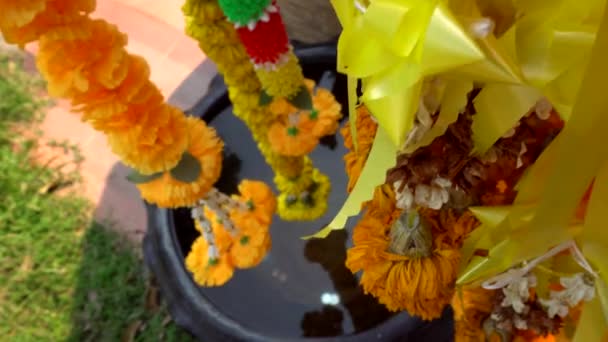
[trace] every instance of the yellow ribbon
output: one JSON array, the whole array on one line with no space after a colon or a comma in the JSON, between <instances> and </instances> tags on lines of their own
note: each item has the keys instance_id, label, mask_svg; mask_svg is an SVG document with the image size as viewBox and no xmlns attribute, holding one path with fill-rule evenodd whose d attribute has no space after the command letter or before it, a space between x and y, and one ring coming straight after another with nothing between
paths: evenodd
<instances>
[{"instance_id":1,"label":"yellow ribbon","mask_svg":"<svg viewBox=\"0 0 608 342\"><path fill-rule=\"evenodd\" d=\"M587 69L584 74L569 121L556 140L534 165L519 187L519 194L514 205L510 207L507 215L494 215L494 220L486 220L492 213L489 208L477 208L477 214L481 213L486 221L480 228L485 232L474 235L477 241L468 242L467 249L474 245L478 248L487 248L489 252L488 258L475 257L460 274L458 283L463 284L502 272L520 262L542 255L552 246L574 239L581 248L584 256L599 271L600 277L596 282L597 298L586 306L581 324L575 336L575 341L586 341L597 340L599 328L607 328L608 316L608 232L605 228L608 217L608 151L602 147L604 135L608 132L608 97L604 95L603 86L608 76L608 69L604 67L608 54L608 9L605 9ZM595 182L582 229L572 224L573 214L586 189L595 177ZM601 316L599 322L590 316ZM527 205L527 210L519 210ZM589 322L595 322L593 327Z\"/></svg>"},{"instance_id":2,"label":"yellow ribbon","mask_svg":"<svg viewBox=\"0 0 608 342\"><path fill-rule=\"evenodd\" d=\"M362 99L386 132L395 146L402 146L413 123L418 106L422 81L425 76L439 73L480 60L483 56L481 51L456 20L443 1L395 0L371 0L369 5L363 13L356 9L352 0L331 0L343 28L338 45L338 71L363 80L363 94Z\"/></svg>"},{"instance_id":3,"label":"yellow ribbon","mask_svg":"<svg viewBox=\"0 0 608 342\"><path fill-rule=\"evenodd\" d=\"M483 57L482 53L473 41L460 26L443 1L395 0L370 0L369 5L362 13L355 6L353 0L331 0L343 28L338 45L338 71L347 74L349 78L349 106L351 110L351 130L355 127L356 115L352 109L356 98L356 80L361 78L363 89L362 100L378 121L379 127L371 152L354 189L333 221L325 229L310 237L326 237L332 230L344 228L347 218L358 214L362 202L370 199L376 186L384 183L386 170L395 165L397 149L405 143L407 132L411 129L419 103L424 77L477 61ZM466 104L466 95L472 87L472 82L453 81L449 86L444 96L439 123L425 138L424 143L430 143L434 137L444 133L450 123L454 121ZM356 131L353 136L356 144Z\"/></svg>"},{"instance_id":4,"label":"yellow ribbon","mask_svg":"<svg viewBox=\"0 0 608 342\"><path fill-rule=\"evenodd\" d=\"M384 130L379 126L366 163L362 171L358 181L343 206L335 217L325 228L313 235L305 237L303 239L318 238L325 238L334 230L338 230L343 229L349 217L356 216L361 210L361 204L371 198L375 187L384 183L386 175L385 171L395 165L396 161L396 148Z\"/></svg>"},{"instance_id":5,"label":"yellow ribbon","mask_svg":"<svg viewBox=\"0 0 608 342\"><path fill-rule=\"evenodd\" d=\"M476 153L483 153L493 145L502 135L516 124L522 116L526 114L542 96L546 96L565 119L569 117L575 98L579 88L595 36L594 32L598 25L591 15L601 9L602 2L597 0L585 1L562 0L514 1L515 10L519 11L521 18L514 22L507 31L497 38L493 33L477 40L486 57L484 60L459 68L452 72L453 75L485 84L475 100L476 114L473 119L473 136ZM475 3L469 2L467 9L458 11L461 21L470 24L483 17ZM495 5L499 7L509 1L504 1ZM497 10L508 12L505 7ZM454 6L463 6L455 2Z\"/></svg>"},{"instance_id":6,"label":"yellow ribbon","mask_svg":"<svg viewBox=\"0 0 608 342\"><path fill-rule=\"evenodd\" d=\"M522 212L510 212L508 219L498 223L503 226L504 233L512 232L509 237L494 241L496 245L490 255L498 256L498 250L503 250L500 267L496 257L485 260L486 270L501 271L514 264L541 254L550 247L572 238L572 233L568 229L574 211L584 192L603 164L608 158L608 151L602 148L603 136L608 130L608 99L603 93L602 85L608 76L608 70L602 66L608 55L608 15L602 21L589 67L584 79L572 116L556 140L536 163L520 187L516 204L537 200L530 223L511 225L515 217L522 216ZM596 183L595 188L608 185Z\"/></svg>"}]
</instances>

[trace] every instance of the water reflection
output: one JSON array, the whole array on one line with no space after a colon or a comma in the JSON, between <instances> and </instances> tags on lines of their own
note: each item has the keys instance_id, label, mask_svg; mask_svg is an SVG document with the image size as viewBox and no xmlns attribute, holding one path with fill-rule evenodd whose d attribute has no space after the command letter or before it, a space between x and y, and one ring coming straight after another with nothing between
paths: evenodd
<instances>
[{"instance_id":1,"label":"water reflection","mask_svg":"<svg viewBox=\"0 0 608 342\"><path fill-rule=\"evenodd\" d=\"M321 296L321 304L341 305L348 313L356 332L367 330L385 320L392 314L372 297L364 294L362 289L358 284L358 279L345 266L348 234L346 230L334 231L327 238L309 240L306 244L304 252L306 259L314 263L319 263L329 275L334 287L335 293L324 292ZM343 313L338 307L326 305L319 310L308 312L304 315L301 326L303 331L303 336L334 336L338 330L335 326L341 326L338 334L342 334Z\"/></svg>"},{"instance_id":2,"label":"water reflection","mask_svg":"<svg viewBox=\"0 0 608 342\"><path fill-rule=\"evenodd\" d=\"M304 337L318 337L339 336L343 334L343 314L341 310L332 306L324 306L321 310L304 313L301 325Z\"/></svg>"}]
</instances>

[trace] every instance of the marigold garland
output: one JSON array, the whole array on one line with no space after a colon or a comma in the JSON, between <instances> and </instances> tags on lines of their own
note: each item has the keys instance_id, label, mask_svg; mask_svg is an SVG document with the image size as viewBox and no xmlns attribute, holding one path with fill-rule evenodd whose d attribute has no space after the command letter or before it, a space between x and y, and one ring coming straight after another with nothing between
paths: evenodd
<instances>
[{"instance_id":1,"label":"marigold garland","mask_svg":"<svg viewBox=\"0 0 608 342\"><path fill-rule=\"evenodd\" d=\"M271 190L260 182L244 182L240 188L248 203L242 203L219 192L213 187L221 172L223 144L212 129L196 118L186 118L182 111L165 103L160 91L149 81L149 68L144 59L130 54L126 51L127 37L114 26L103 20L93 20L87 16L96 7L93 0L56 1L52 0L40 1L27 0L21 3L0 2L0 30L12 42L22 45L39 39L38 68L48 83L49 92L53 95L70 99L76 111L97 129L106 133L112 150L128 165L140 172L134 177L143 197L149 201L164 207L193 206L191 212L201 236L194 243L186 259L186 266L193 274L195 281L203 286L220 286L231 278L235 267L252 267L259 263L270 248L271 243L268 228L276 205ZM198 175L184 175L186 165L177 170L184 159L188 163L198 162L201 170ZM242 227L234 226L227 212L236 208L247 212L239 221Z\"/></svg>"},{"instance_id":2,"label":"marigold garland","mask_svg":"<svg viewBox=\"0 0 608 342\"><path fill-rule=\"evenodd\" d=\"M144 61L127 53L125 49L127 38L112 25L102 20L93 20L86 17L81 20L52 27L40 37L39 52L37 59L38 68L47 81L50 93L55 96L70 98L78 111L83 112L83 119L92 121L94 127L102 129L108 133L108 140L113 152L120 156L125 163L144 174L151 174L168 170L177 165L188 144L185 116L180 110L165 103L157 88L147 79L148 69Z\"/></svg>"},{"instance_id":3,"label":"marigold garland","mask_svg":"<svg viewBox=\"0 0 608 342\"><path fill-rule=\"evenodd\" d=\"M362 105L356 108L357 114L356 124L357 140L358 145L356 150L352 137L350 124L348 123L340 130L344 138L344 144L348 151L344 157L346 173L349 179L347 190L350 193L354 187L359 177L364 166L370 151L376 134L377 126L366 107Z\"/></svg>"},{"instance_id":4,"label":"marigold garland","mask_svg":"<svg viewBox=\"0 0 608 342\"><path fill-rule=\"evenodd\" d=\"M267 68L261 67L256 70L256 73L265 91L272 97L291 98L298 93L304 82L304 77L297 58L290 50L286 56L286 62L273 68Z\"/></svg>"},{"instance_id":5,"label":"marigold garland","mask_svg":"<svg viewBox=\"0 0 608 342\"><path fill-rule=\"evenodd\" d=\"M197 180L190 183L185 183L174 178L170 172L164 172L162 177L149 182L137 185L143 197L149 201L162 207L174 208L179 207L191 206L206 193L208 192L219 177L221 172L223 143L217 136L212 128L210 128L202 121L192 117L186 119L188 128L187 135L189 143L187 151L199 161L202 169Z\"/></svg>"},{"instance_id":6,"label":"marigold garland","mask_svg":"<svg viewBox=\"0 0 608 342\"><path fill-rule=\"evenodd\" d=\"M0 29L4 38L8 43L15 44L22 47L26 44L40 39L43 34L47 34L50 30L60 26L78 22L86 18L85 15L91 13L95 8L95 0L26 0L22 1L6 1L0 5ZM67 31L63 34L74 34L73 32Z\"/></svg>"},{"instance_id":7,"label":"marigold garland","mask_svg":"<svg viewBox=\"0 0 608 342\"><path fill-rule=\"evenodd\" d=\"M216 62L219 72L223 74L235 115L244 121L251 131L252 135L264 157L275 173L275 179L302 179L301 175L306 161L303 157L291 157L278 154L272 148L268 140L268 132L274 118L270 113L268 107L259 106L262 85L258 78L245 48L241 42L234 25L227 21L216 0L187 0L182 9L186 18L186 33L198 41L201 48L207 56ZM287 180L276 183L280 192L278 210L280 216L284 219L296 219L300 217L315 218L298 209L299 215L286 213L295 207L280 203L288 198L299 197L300 193L291 193L295 189ZM318 215L322 214L318 207L311 211Z\"/></svg>"}]
</instances>

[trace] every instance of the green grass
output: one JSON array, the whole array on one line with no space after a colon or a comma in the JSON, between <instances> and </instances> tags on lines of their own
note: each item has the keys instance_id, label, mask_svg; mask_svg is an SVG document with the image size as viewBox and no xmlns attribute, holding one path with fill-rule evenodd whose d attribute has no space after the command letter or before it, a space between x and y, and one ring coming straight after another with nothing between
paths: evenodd
<instances>
[{"instance_id":1,"label":"green grass","mask_svg":"<svg viewBox=\"0 0 608 342\"><path fill-rule=\"evenodd\" d=\"M77 195L78 187L72 186L72 192L62 191L60 196L56 191L61 184L71 184L78 174L66 174L59 169L33 160L33 154L38 143L38 138L24 138L16 133L18 127L33 126L41 117L45 103L36 99L41 97L41 83L38 78L23 71L17 56L0 52L0 341L119 341L123 340L148 341L189 341L188 335L174 326L156 295L134 246L124 242L122 237L91 220L91 204ZM71 154L72 158L80 159L76 149L52 142Z\"/></svg>"}]
</instances>

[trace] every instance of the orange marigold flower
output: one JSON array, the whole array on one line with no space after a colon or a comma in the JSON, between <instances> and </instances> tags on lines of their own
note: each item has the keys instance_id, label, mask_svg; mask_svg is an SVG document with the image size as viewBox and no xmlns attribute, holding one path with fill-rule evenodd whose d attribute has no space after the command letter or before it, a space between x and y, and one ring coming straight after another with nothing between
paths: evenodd
<instances>
[{"instance_id":1,"label":"orange marigold flower","mask_svg":"<svg viewBox=\"0 0 608 342\"><path fill-rule=\"evenodd\" d=\"M110 133L116 133L127 130L137 124L149 109L161 105L164 101L163 96L155 85L149 80L150 72L147 62L139 56L129 55L127 76L119 86L114 89L110 89L103 87L97 87L85 93L80 94L72 99L74 109L83 113L83 120L87 121L99 130Z\"/></svg>"},{"instance_id":2,"label":"orange marigold flower","mask_svg":"<svg viewBox=\"0 0 608 342\"><path fill-rule=\"evenodd\" d=\"M212 211L205 207L204 213L205 217L211 224L213 235L214 235L215 243L220 253L228 252L234 243L235 239L228 231L221 222L218 221L216 214ZM194 220L195 222L195 227L202 235L203 230L198 220Z\"/></svg>"},{"instance_id":3,"label":"orange marigold flower","mask_svg":"<svg viewBox=\"0 0 608 342\"><path fill-rule=\"evenodd\" d=\"M238 268L245 269L257 266L264 258L271 247L271 237L267 230L263 231L260 230L256 231L245 231L238 236L237 237L230 251L231 262Z\"/></svg>"},{"instance_id":4,"label":"orange marigold flower","mask_svg":"<svg viewBox=\"0 0 608 342\"><path fill-rule=\"evenodd\" d=\"M373 202L367 204L368 210L353 232L354 247L348 250L346 265L353 273L362 271L361 283L365 291L373 295L391 311L405 310L426 320L438 318L452 297L460 256L457 246L446 246L444 231L436 232L432 225L425 221L423 217L419 217L419 222L411 226L407 223L410 218L396 209L391 213L386 211L394 204L394 199L380 188L376 191Z\"/></svg>"},{"instance_id":5,"label":"orange marigold flower","mask_svg":"<svg viewBox=\"0 0 608 342\"><path fill-rule=\"evenodd\" d=\"M312 134L303 124L302 120L299 120L297 124L293 125L287 123L287 120L281 120L279 119L273 124L268 131L268 140L274 152L284 156L303 156L311 152L317 145L319 141L317 137Z\"/></svg>"},{"instance_id":6,"label":"orange marigold flower","mask_svg":"<svg viewBox=\"0 0 608 342\"><path fill-rule=\"evenodd\" d=\"M226 283L233 275L234 271L234 267L231 263L228 253L220 253L218 259L210 259L208 254L209 246L206 240L202 236L197 238L191 247L191 250L187 256L185 262L186 268L191 272L196 283L202 286L220 286Z\"/></svg>"},{"instance_id":7,"label":"orange marigold flower","mask_svg":"<svg viewBox=\"0 0 608 342\"><path fill-rule=\"evenodd\" d=\"M314 136L321 137L334 134L338 129L340 124L339 122L342 117L341 109L341 105L335 98L331 92L319 87L313 95L313 111L305 112L303 118L304 124L310 128Z\"/></svg>"},{"instance_id":8,"label":"orange marigold flower","mask_svg":"<svg viewBox=\"0 0 608 342\"><path fill-rule=\"evenodd\" d=\"M486 337L482 327L484 321L491 313L494 307L494 303L495 291L486 290L482 288L468 288L454 294L451 304L454 312L455 330L455 342L469 342L484 341Z\"/></svg>"},{"instance_id":9,"label":"orange marigold flower","mask_svg":"<svg viewBox=\"0 0 608 342\"><path fill-rule=\"evenodd\" d=\"M18 1L3 1L0 5L0 28L6 41L12 44L16 44L22 47L26 44L37 40L44 34L48 33L51 29L84 20L84 14L92 12L95 8L95 0L20 0Z\"/></svg>"},{"instance_id":10,"label":"orange marigold flower","mask_svg":"<svg viewBox=\"0 0 608 342\"><path fill-rule=\"evenodd\" d=\"M239 185L240 196L234 196L235 199L245 204L248 210L235 209L230 213L230 217L234 224L241 229L252 230L259 229L267 231L270 224L277 205L276 199L270 187L263 182L247 180L243 180Z\"/></svg>"},{"instance_id":11,"label":"orange marigold flower","mask_svg":"<svg viewBox=\"0 0 608 342\"><path fill-rule=\"evenodd\" d=\"M374 140L377 128L377 124L373 121L369 112L365 106L359 106L357 109L357 116L356 125L358 149L355 150L350 127L348 123L340 130L344 138L344 144L349 151L344 157L345 165L345 169L349 179L347 191L351 192L355 185L366 162Z\"/></svg>"},{"instance_id":12,"label":"orange marigold flower","mask_svg":"<svg viewBox=\"0 0 608 342\"><path fill-rule=\"evenodd\" d=\"M335 98L331 92L322 88L315 89L315 82L306 78L305 84L309 91L313 102L313 110L309 111L301 111L284 98L276 98L269 106L270 111L275 118L285 118L292 113L300 112L302 125L303 128L311 132L315 136L319 138L327 135L331 135L335 133L339 127L339 121L342 117L341 109L341 105Z\"/></svg>"},{"instance_id":13,"label":"orange marigold flower","mask_svg":"<svg viewBox=\"0 0 608 342\"><path fill-rule=\"evenodd\" d=\"M121 84L127 75L129 63L128 54L125 49L128 38L113 25L101 20L86 19L79 23L65 26L71 33L67 33L61 28L57 28L61 34L55 34L47 33L40 38L40 49L37 59L37 66L47 81L50 94L54 96L73 98L83 93L94 90L95 86L99 86L112 89Z\"/></svg>"},{"instance_id":14,"label":"orange marigold flower","mask_svg":"<svg viewBox=\"0 0 608 342\"><path fill-rule=\"evenodd\" d=\"M187 132L182 132L183 136L188 144L186 150L200 162L201 172L196 182L186 183L173 178L169 172L164 172L163 176L150 182L137 185L143 198L162 207L171 207L190 206L207 193L220 176L222 164L222 152L223 144L213 129L208 127L202 120L189 116L185 121ZM140 151L138 163L143 160L153 165L162 162L159 160L143 159L150 158L152 153L159 153L158 158L167 156L167 152L159 150L152 151ZM136 150L137 146L124 146L130 150ZM151 146L151 148L161 145L164 141ZM167 149L175 145L168 144ZM183 150L178 153L181 156ZM179 112L182 118L183 113ZM174 138L179 139L180 135Z\"/></svg>"},{"instance_id":15,"label":"orange marigold flower","mask_svg":"<svg viewBox=\"0 0 608 342\"><path fill-rule=\"evenodd\" d=\"M6 1L0 2L0 13L3 13L0 17L0 28L3 29L9 27L22 27L34 20L34 18L46 8L46 0L24 0L20 1Z\"/></svg>"},{"instance_id":16,"label":"orange marigold flower","mask_svg":"<svg viewBox=\"0 0 608 342\"><path fill-rule=\"evenodd\" d=\"M172 106L165 104L149 110L138 124L122 134L108 134L108 141L114 153L121 157L122 161L140 172L146 174L168 171L177 165L189 144L189 137L188 127L195 126L188 121L180 110ZM197 184L194 189L196 193L204 193L207 189L202 192ZM197 134L196 128L191 134Z\"/></svg>"}]
</instances>

